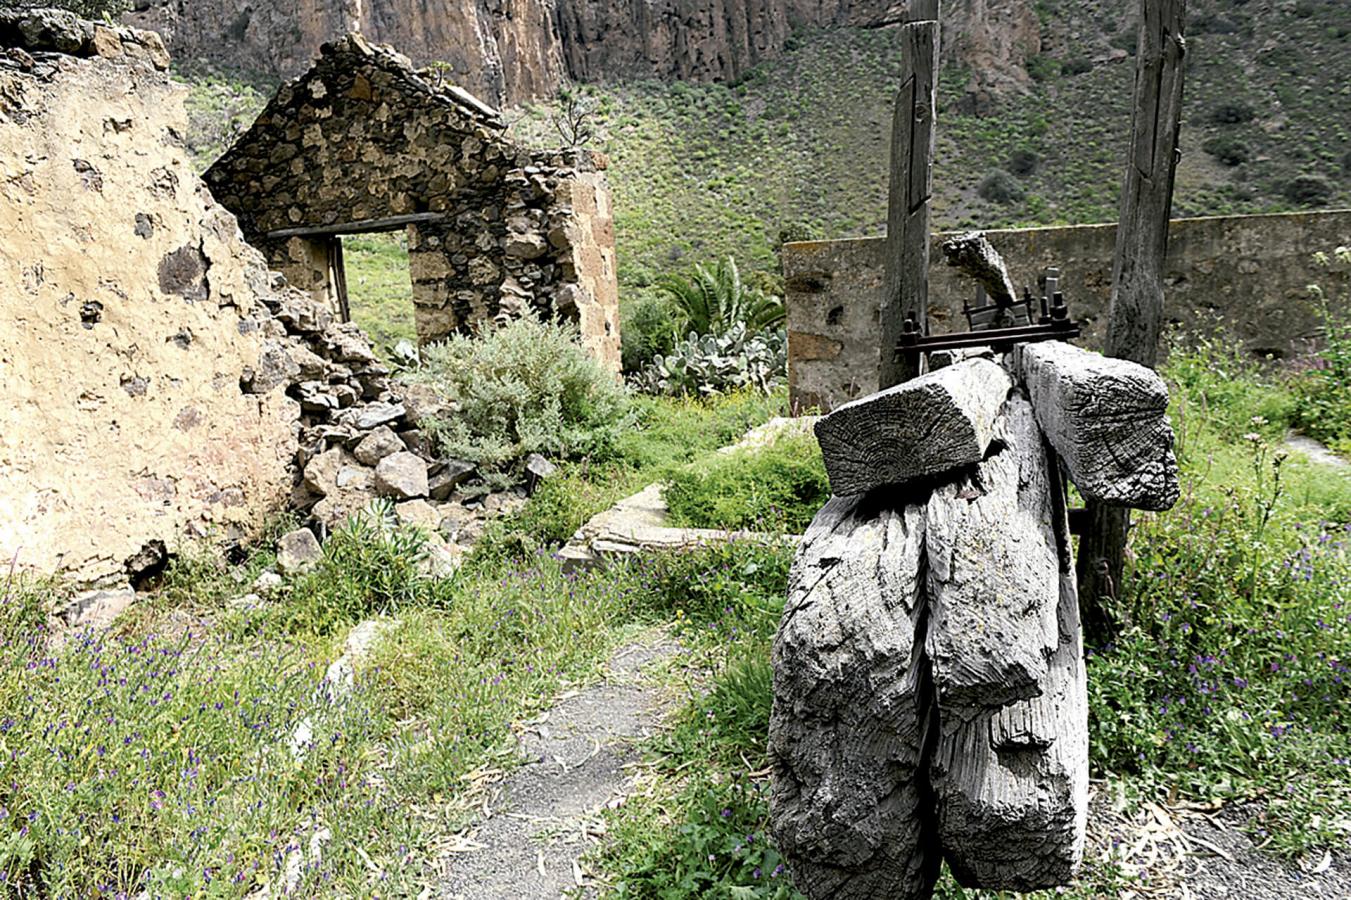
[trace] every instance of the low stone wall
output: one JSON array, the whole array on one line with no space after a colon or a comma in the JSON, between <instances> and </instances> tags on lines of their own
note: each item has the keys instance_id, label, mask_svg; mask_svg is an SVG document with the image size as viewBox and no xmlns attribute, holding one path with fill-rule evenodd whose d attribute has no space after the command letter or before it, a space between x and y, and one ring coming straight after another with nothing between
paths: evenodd
<instances>
[{"instance_id":1,"label":"low stone wall","mask_svg":"<svg viewBox=\"0 0 1351 900\"><path fill-rule=\"evenodd\" d=\"M1306 289L1317 277L1311 260L1314 253L1351 243L1351 210L1268 215L1182 219L1172 222L1166 276L1168 321L1190 333L1230 336L1252 354L1285 357L1308 350L1319 332L1318 311ZM790 399L794 409L830 408L877 389L878 315L883 281L885 241L879 237L865 239L790 243L783 249L788 323ZM1017 286L1032 285L1046 265L1061 267L1061 284L1074 317L1086 324L1082 346L1100 348L1109 304L1115 224L986 231L1008 263ZM966 330L962 301L975 297L973 284L944 263L939 245L949 234L936 234L931 248L930 317L933 333ZM1347 272L1332 276L1346 281Z\"/></svg>"}]
</instances>

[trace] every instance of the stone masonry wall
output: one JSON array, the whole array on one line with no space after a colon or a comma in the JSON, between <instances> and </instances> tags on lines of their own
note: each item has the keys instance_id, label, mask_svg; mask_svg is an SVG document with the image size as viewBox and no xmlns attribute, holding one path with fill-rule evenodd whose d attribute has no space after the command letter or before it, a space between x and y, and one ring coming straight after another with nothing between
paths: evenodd
<instances>
[{"instance_id":1,"label":"stone masonry wall","mask_svg":"<svg viewBox=\"0 0 1351 900\"><path fill-rule=\"evenodd\" d=\"M237 214L248 241L262 248L271 263L319 300L331 294L322 239L270 239L269 233L299 226L320 227L418 213L440 214L444 219L407 226L418 334L423 343L528 309L581 323L589 350L617 372L619 338L613 231L586 210L592 206L609 211L603 158L585 151L532 152L505 140L497 113L461 90L416 73L405 58L351 35L325 47L312 70L282 87L248 132L207 172L206 180L221 203ZM604 194L600 202L573 203L576 196Z\"/></svg>"},{"instance_id":2,"label":"stone masonry wall","mask_svg":"<svg viewBox=\"0 0 1351 900\"><path fill-rule=\"evenodd\" d=\"M1183 219L1172 222L1166 276L1166 314L1168 321L1187 332L1238 340L1246 351L1258 356L1288 356L1308 350L1319 331L1318 311L1308 295L1307 285L1316 280L1311 255L1351 242L1351 210L1287 214ZM789 343L790 400L795 411L818 407L826 410L877 389L878 354L877 327L884 266L884 239L866 239L793 243L783 247ZM1073 316L1087 326L1080 345L1100 348L1109 300L1115 224L988 231L987 235L1009 264L1016 286L1033 285L1047 265L1060 265L1062 287ZM944 263L938 244L950 235L938 234L932 240L930 278L930 321L933 334L966 330L962 300L975 298L973 284Z\"/></svg>"},{"instance_id":3,"label":"stone masonry wall","mask_svg":"<svg viewBox=\"0 0 1351 900\"><path fill-rule=\"evenodd\" d=\"M262 259L243 244L234 220L201 186L176 135L185 125L180 89L167 77L168 57L157 35L92 25L68 15L0 13L0 335L0 566L62 573L79 582L121 580L145 548L172 547L191 535L246 536L289 494L299 406L280 392L250 394L241 387L242 374L260 363L265 310L257 301L272 289Z\"/></svg>"}]
</instances>

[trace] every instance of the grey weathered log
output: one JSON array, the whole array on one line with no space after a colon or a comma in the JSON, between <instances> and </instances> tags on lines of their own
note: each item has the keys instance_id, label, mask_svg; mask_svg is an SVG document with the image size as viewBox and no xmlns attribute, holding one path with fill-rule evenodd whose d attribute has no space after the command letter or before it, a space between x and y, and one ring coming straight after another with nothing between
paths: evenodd
<instances>
[{"instance_id":1,"label":"grey weathered log","mask_svg":"<svg viewBox=\"0 0 1351 900\"><path fill-rule=\"evenodd\" d=\"M833 493L838 496L861 494L875 488L942 473L981 460L993 435L994 421L1012 383L1002 367L986 359L974 359L953 365L841 406L817 422L815 428Z\"/></svg>"},{"instance_id":2,"label":"grey weathered log","mask_svg":"<svg viewBox=\"0 0 1351 900\"><path fill-rule=\"evenodd\" d=\"M1185 69L1186 0L1141 0L1131 144L1123 179L1105 348L1107 355L1154 367L1164 314L1164 268L1178 151ZM1117 597L1123 577L1126 541L1129 528L1129 511L1090 499L1085 507L1089 526L1081 536L1077 569L1084 603L1085 629L1097 643L1110 640L1115 631L1113 610L1103 601Z\"/></svg>"},{"instance_id":3,"label":"grey weathered log","mask_svg":"<svg viewBox=\"0 0 1351 900\"><path fill-rule=\"evenodd\" d=\"M947 240L940 246L948 265L958 269L984 287L991 300L1003 304L1011 304L1017 301L1016 290L1006 265L998 252L982 232L976 231L965 233Z\"/></svg>"},{"instance_id":4,"label":"grey weathered log","mask_svg":"<svg viewBox=\"0 0 1351 900\"><path fill-rule=\"evenodd\" d=\"M1065 885L1073 879L1082 860L1087 812L1088 748L1086 683L1074 573L1066 570L1059 579L1059 642L1037 696L996 709L940 708L940 734L930 770L945 858L957 881L967 887L1021 891Z\"/></svg>"},{"instance_id":5,"label":"grey weathered log","mask_svg":"<svg viewBox=\"0 0 1351 900\"><path fill-rule=\"evenodd\" d=\"M1168 394L1166 384L1153 370L1126 360L1114 359L1057 341L1020 345L1012 356L1017 379L1027 388L1040 427L1066 465L1070 478L1086 498L1106 504L1150 510L1170 509L1179 497L1177 465L1173 450L1174 436L1167 414Z\"/></svg>"},{"instance_id":6,"label":"grey weathered log","mask_svg":"<svg viewBox=\"0 0 1351 900\"><path fill-rule=\"evenodd\" d=\"M930 15L934 18L903 25L901 39L901 86L896 97L891 144L885 283L880 312L880 334L879 385L886 389L919 375L917 357L896 352L906 318L911 318L927 331L930 197L934 146L939 47L938 3L933 0L922 0L914 5L913 15Z\"/></svg>"},{"instance_id":7,"label":"grey weathered log","mask_svg":"<svg viewBox=\"0 0 1351 900\"><path fill-rule=\"evenodd\" d=\"M924 521L923 503L879 508L876 494L861 498L832 498L806 532L791 573L788 599L773 649L774 699L768 740L775 781L770 815L777 845L787 858L798 888L813 900L928 899L937 876L938 852L918 770L931 689L916 641L925 614L921 574Z\"/></svg>"},{"instance_id":8,"label":"grey weathered log","mask_svg":"<svg viewBox=\"0 0 1351 900\"><path fill-rule=\"evenodd\" d=\"M994 448L988 458L967 477L935 489L926 509L927 586L930 599L930 620L926 648L932 662L940 709L975 712L1036 694L1045 678L1049 659L1058 644L1056 608L1061 559L1054 518L1058 511L1052 500L1052 477L1044 444L1027 400L1017 391L1008 400L998 422Z\"/></svg>"}]
</instances>

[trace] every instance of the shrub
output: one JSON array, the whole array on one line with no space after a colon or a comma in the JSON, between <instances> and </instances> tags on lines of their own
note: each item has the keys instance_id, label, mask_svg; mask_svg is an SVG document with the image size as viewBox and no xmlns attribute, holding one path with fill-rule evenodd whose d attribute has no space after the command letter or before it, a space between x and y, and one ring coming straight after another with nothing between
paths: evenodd
<instances>
[{"instance_id":1,"label":"shrub","mask_svg":"<svg viewBox=\"0 0 1351 900\"><path fill-rule=\"evenodd\" d=\"M1226 166L1236 166L1249 161L1251 157L1251 147L1241 139L1231 136L1218 136L1206 140L1202 145L1205 152L1215 157Z\"/></svg>"},{"instance_id":2,"label":"shrub","mask_svg":"<svg viewBox=\"0 0 1351 900\"><path fill-rule=\"evenodd\" d=\"M1041 82L1055 78L1061 73L1061 62L1049 56L1040 55L1027 59L1026 68L1029 75L1035 82Z\"/></svg>"},{"instance_id":3,"label":"shrub","mask_svg":"<svg viewBox=\"0 0 1351 900\"><path fill-rule=\"evenodd\" d=\"M1295 421L1305 433L1329 444L1343 454L1351 454L1351 317L1335 308L1329 291L1319 285L1311 285L1310 290L1322 310L1323 326L1323 346L1312 368L1296 380L1298 400L1295 412ZM1339 247L1332 255L1320 254L1316 263L1325 270L1351 266L1351 247Z\"/></svg>"},{"instance_id":4,"label":"shrub","mask_svg":"<svg viewBox=\"0 0 1351 900\"><path fill-rule=\"evenodd\" d=\"M1212 111L1211 118L1214 123L1222 125L1233 125L1247 123L1255 118L1255 111L1249 104L1243 101L1226 101L1217 105Z\"/></svg>"},{"instance_id":5,"label":"shrub","mask_svg":"<svg viewBox=\"0 0 1351 900\"><path fill-rule=\"evenodd\" d=\"M680 526L802 533L831 495L819 447L809 433L782 435L770 446L727 453L713 453L677 469L668 476L664 495L674 524Z\"/></svg>"},{"instance_id":6,"label":"shrub","mask_svg":"<svg viewBox=\"0 0 1351 900\"><path fill-rule=\"evenodd\" d=\"M1065 62L1062 69L1063 73L1067 75L1074 76L1084 74L1092 70L1094 66L1092 60L1086 57L1076 57Z\"/></svg>"},{"instance_id":7,"label":"shrub","mask_svg":"<svg viewBox=\"0 0 1351 900\"><path fill-rule=\"evenodd\" d=\"M508 484L526 455L537 452L558 460L605 453L630 422L628 402L621 385L580 346L574 327L544 322L528 315L499 327L490 327L473 336L458 335L423 350L423 365L415 377L428 384L457 407L452 415L427 422L427 427L443 453L478 464L489 483Z\"/></svg>"},{"instance_id":8,"label":"shrub","mask_svg":"<svg viewBox=\"0 0 1351 900\"><path fill-rule=\"evenodd\" d=\"M668 275L658 280L657 285L668 294L681 316L680 331L706 335L722 335L738 324L744 325L752 334L781 325L786 315L782 298L744 284L734 259L729 256L710 270L700 263L690 277Z\"/></svg>"},{"instance_id":9,"label":"shrub","mask_svg":"<svg viewBox=\"0 0 1351 900\"><path fill-rule=\"evenodd\" d=\"M291 583L287 614L294 630L323 635L337 628L376 615L389 615L408 608L444 604L448 583L425 574L422 567L429 550L428 536L418 529L398 525L391 502L381 500L354 516L333 532L323 546L323 555L316 568Z\"/></svg>"},{"instance_id":10,"label":"shrub","mask_svg":"<svg viewBox=\"0 0 1351 900\"><path fill-rule=\"evenodd\" d=\"M635 380L636 386L645 392L664 395L713 394L750 387L769 394L786 374L787 344L785 332L768 332L752 335L744 324L738 324L722 335L699 335L693 332L665 355L659 355Z\"/></svg>"},{"instance_id":11,"label":"shrub","mask_svg":"<svg viewBox=\"0 0 1351 900\"><path fill-rule=\"evenodd\" d=\"M1011 173L1018 176L1027 176L1035 173L1041 163L1041 156L1033 150L1022 148L1013 152L1009 157L1008 168Z\"/></svg>"},{"instance_id":12,"label":"shrub","mask_svg":"<svg viewBox=\"0 0 1351 900\"><path fill-rule=\"evenodd\" d=\"M1021 201L1025 195L1025 191L1014 176L1007 171L997 170L982 180L978 188L978 195L988 201L1005 205Z\"/></svg>"},{"instance_id":13,"label":"shrub","mask_svg":"<svg viewBox=\"0 0 1351 900\"><path fill-rule=\"evenodd\" d=\"M658 294L643 292L636 301L621 310L622 367L625 373L636 373L651 363L656 355L669 353L678 338L679 333L676 322L677 314L668 299Z\"/></svg>"},{"instance_id":14,"label":"shrub","mask_svg":"<svg viewBox=\"0 0 1351 900\"><path fill-rule=\"evenodd\" d=\"M1286 183L1283 193L1287 199L1294 203L1306 206L1321 206L1326 205L1333 195L1334 190L1332 185L1327 179L1317 175L1307 174L1298 176Z\"/></svg>"}]
</instances>

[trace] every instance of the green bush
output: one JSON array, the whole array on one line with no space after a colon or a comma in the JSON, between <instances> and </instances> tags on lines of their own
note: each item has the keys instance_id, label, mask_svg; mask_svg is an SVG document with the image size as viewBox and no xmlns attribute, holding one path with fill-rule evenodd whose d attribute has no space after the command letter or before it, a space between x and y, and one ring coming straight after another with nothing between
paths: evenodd
<instances>
[{"instance_id":1,"label":"green bush","mask_svg":"<svg viewBox=\"0 0 1351 900\"><path fill-rule=\"evenodd\" d=\"M499 327L489 327L472 336L457 335L423 350L423 367L414 375L455 405L454 413L426 424L442 453L477 464L489 482L498 486L512 483L526 455L537 452L554 459L571 459L591 455L604 456L631 421L628 399L621 385L581 347L574 327L526 316Z\"/></svg>"},{"instance_id":2,"label":"green bush","mask_svg":"<svg viewBox=\"0 0 1351 900\"><path fill-rule=\"evenodd\" d=\"M680 335L677 329L678 314L668 299L659 294L644 291L634 303L624 306L621 311L622 366L625 373L636 373L651 363L657 355L669 353Z\"/></svg>"},{"instance_id":3,"label":"green bush","mask_svg":"<svg viewBox=\"0 0 1351 900\"><path fill-rule=\"evenodd\" d=\"M978 188L978 195L988 201L1004 205L1010 204L1021 201L1025 196L1025 190L1015 177L1008 172L1001 170L997 170L984 178Z\"/></svg>"},{"instance_id":4,"label":"green bush","mask_svg":"<svg viewBox=\"0 0 1351 900\"><path fill-rule=\"evenodd\" d=\"M1214 123L1222 125L1233 125L1246 123L1255 119L1256 113L1251 105L1243 101L1225 101L1220 103L1212 109L1211 119Z\"/></svg>"},{"instance_id":5,"label":"green bush","mask_svg":"<svg viewBox=\"0 0 1351 900\"><path fill-rule=\"evenodd\" d=\"M1311 285L1310 289L1322 310L1323 324L1323 346L1310 369L1297 378L1296 387L1298 398L1294 416L1296 423L1307 434L1330 445L1342 454L1351 455L1351 318L1344 310L1344 301L1351 297L1343 297L1342 309L1335 308L1329 290L1319 285ZM1332 255L1320 254L1316 263L1326 270L1351 266L1351 247L1339 247Z\"/></svg>"},{"instance_id":6,"label":"green bush","mask_svg":"<svg viewBox=\"0 0 1351 900\"><path fill-rule=\"evenodd\" d=\"M1025 148L1021 148L1014 151L1009 157L1008 168L1012 174L1023 177L1035 174L1041 163L1041 156L1033 150Z\"/></svg>"},{"instance_id":7,"label":"green bush","mask_svg":"<svg viewBox=\"0 0 1351 900\"><path fill-rule=\"evenodd\" d=\"M1244 141L1236 137L1224 135L1211 138L1205 141L1202 146L1205 152L1215 157L1226 166L1236 166L1246 162L1251 158L1251 147Z\"/></svg>"},{"instance_id":8,"label":"green bush","mask_svg":"<svg viewBox=\"0 0 1351 900\"><path fill-rule=\"evenodd\" d=\"M419 529L398 525L391 503L381 500L351 518L324 541L322 558L314 570L295 579L290 585L284 613L294 631L315 634L328 634L339 628L373 616L392 615L402 610L430 606L444 606L448 601L448 582L428 576L422 567L429 553L429 537Z\"/></svg>"},{"instance_id":9,"label":"green bush","mask_svg":"<svg viewBox=\"0 0 1351 900\"><path fill-rule=\"evenodd\" d=\"M673 524L691 527L802 533L830 496L830 488L818 444L810 434L781 435L771 446L708 455L676 470L668 476L664 493Z\"/></svg>"},{"instance_id":10,"label":"green bush","mask_svg":"<svg viewBox=\"0 0 1351 900\"><path fill-rule=\"evenodd\" d=\"M1334 192L1333 186L1325 177L1309 174L1294 177L1287 182L1283 189L1284 196L1293 203L1305 206L1323 206L1328 203Z\"/></svg>"},{"instance_id":11,"label":"green bush","mask_svg":"<svg viewBox=\"0 0 1351 900\"><path fill-rule=\"evenodd\" d=\"M1034 81L1041 82L1053 79L1061 74L1062 66L1060 61L1050 56L1040 55L1029 58L1026 63L1027 72Z\"/></svg>"}]
</instances>

